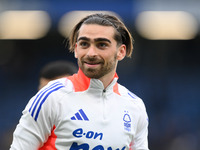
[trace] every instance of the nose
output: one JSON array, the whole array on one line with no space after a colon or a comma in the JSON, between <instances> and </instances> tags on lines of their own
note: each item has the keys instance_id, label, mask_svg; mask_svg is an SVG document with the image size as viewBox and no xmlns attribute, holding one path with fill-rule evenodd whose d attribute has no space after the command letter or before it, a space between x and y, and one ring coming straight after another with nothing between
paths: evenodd
<instances>
[{"instance_id":1,"label":"nose","mask_svg":"<svg viewBox=\"0 0 200 150\"><path fill-rule=\"evenodd\" d=\"M96 46L91 45L88 49L87 54L87 56L91 57L95 57L97 55L97 51L95 47Z\"/></svg>"}]
</instances>

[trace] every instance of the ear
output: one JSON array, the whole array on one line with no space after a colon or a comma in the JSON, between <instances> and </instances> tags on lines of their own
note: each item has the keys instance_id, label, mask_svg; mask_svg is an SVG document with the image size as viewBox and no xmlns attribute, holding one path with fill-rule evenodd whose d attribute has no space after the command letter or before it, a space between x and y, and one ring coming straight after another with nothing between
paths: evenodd
<instances>
[{"instance_id":1,"label":"ear","mask_svg":"<svg viewBox=\"0 0 200 150\"><path fill-rule=\"evenodd\" d=\"M77 42L75 45L74 53L74 57L77 58Z\"/></svg>"},{"instance_id":2,"label":"ear","mask_svg":"<svg viewBox=\"0 0 200 150\"><path fill-rule=\"evenodd\" d=\"M123 44L118 48L117 59L118 60L120 61L123 60L126 55L126 45Z\"/></svg>"}]
</instances>

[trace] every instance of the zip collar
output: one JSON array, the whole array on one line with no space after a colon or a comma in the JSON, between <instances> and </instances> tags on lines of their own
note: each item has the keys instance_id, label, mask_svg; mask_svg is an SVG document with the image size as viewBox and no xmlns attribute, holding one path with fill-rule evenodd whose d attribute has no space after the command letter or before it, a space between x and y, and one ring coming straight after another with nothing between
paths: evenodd
<instances>
[{"instance_id":1,"label":"zip collar","mask_svg":"<svg viewBox=\"0 0 200 150\"><path fill-rule=\"evenodd\" d=\"M115 74L112 81L105 90L104 89L103 83L98 79L93 79L89 78L86 76L85 75L79 67L78 73L68 77L67 78L73 83L75 92L80 92L88 90L90 88L95 89L93 88L99 89L103 91L103 90L106 91L112 89L114 90L112 91L120 95L118 88L118 85L117 81L119 77L118 76L116 72Z\"/></svg>"}]
</instances>

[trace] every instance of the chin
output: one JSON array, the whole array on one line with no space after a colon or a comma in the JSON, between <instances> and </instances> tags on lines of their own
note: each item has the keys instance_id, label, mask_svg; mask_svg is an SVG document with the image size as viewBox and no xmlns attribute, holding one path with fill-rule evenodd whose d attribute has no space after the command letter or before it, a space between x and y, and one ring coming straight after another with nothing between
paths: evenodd
<instances>
[{"instance_id":1,"label":"chin","mask_svg":"<svg viewBox=\"0 0 200 150\"><path fill-rule=\"evenodd\" d=\"M98 71L90 70L86 70L88 71L84 71L84 73L87 77L91 78L98 79L102 77L102 74Z\"/></svg>"}]
</instances>

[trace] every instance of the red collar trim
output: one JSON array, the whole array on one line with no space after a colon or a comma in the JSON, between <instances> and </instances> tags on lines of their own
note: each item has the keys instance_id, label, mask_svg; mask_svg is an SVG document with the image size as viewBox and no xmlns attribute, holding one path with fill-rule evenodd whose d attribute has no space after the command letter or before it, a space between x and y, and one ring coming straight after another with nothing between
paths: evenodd
<instances>
[{"instance_id":1,"label":"red collar trim","mask_svg":"<svg viewBox=\"0 0 200 150\"><path fill-rule=\"evenodd\" d=\"M91 78L89 78L86 76L84 74L80 68L79 67L78 73L68 77L67 78L73 83L75 92L79 92L87 90L89 87ZM118 84L117 81L113 88L113 91L118 94L120 95L118 88ZM116 72L113 78L119 78Z\"/></svg>"}]
</instances>

